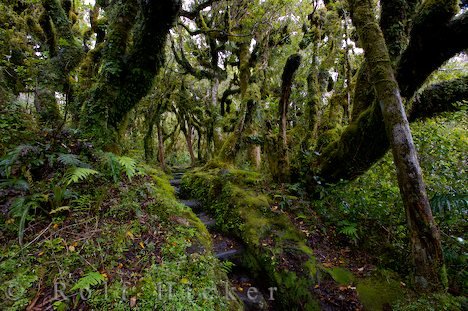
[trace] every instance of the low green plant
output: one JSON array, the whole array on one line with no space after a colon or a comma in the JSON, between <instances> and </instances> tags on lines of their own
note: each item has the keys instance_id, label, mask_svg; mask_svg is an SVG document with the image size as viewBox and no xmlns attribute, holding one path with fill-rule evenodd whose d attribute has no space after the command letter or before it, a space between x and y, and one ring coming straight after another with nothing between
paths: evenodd
<instances>
[{"instance_id":1,"label":"low green plant","mask_svg":"<svg viewBox=\"0 0 468 311\"><path fill-rule=\"evenodd\" d=\"M107 152L102 154L101 158L102 164L103 162L105 168L115 183L119 181L121 174L124 173L130 181L136 175L140 173L137 167L137 162L135 159L125 156L118 156L111 152Z\"/></svg>"},{"instance_id":2,"label":"low green plant","mask_svg":"<svg viewBox=\"0 0 468 311\"><path fill-rule=\"evenodd\" d=\"M90 271L92 272L89 272L81 278L75 283L71 289L71 291L82 290L89 290L91 287L99 285L103 283L107 280L105 276L98 272Z\"/></svg>"}]
</instances>

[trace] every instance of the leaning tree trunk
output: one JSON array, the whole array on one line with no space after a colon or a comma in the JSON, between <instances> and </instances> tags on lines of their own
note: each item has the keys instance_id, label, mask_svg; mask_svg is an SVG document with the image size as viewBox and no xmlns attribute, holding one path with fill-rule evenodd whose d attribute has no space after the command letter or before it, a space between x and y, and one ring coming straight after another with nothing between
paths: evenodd
<instances>
[{"instance_id":1,"label":"leaning tree trunk","mask_svg":"<svg viewBox=\"0 0 468 311\"><path fill-rule=\"evenodd\" d=\"M445 281L443 277L445 268L444 266L439 231L433 219L415 148L397 82L394 75L391 62L382 32L374 16L373 9L368 0L350 0L353 21L357 29L369 65L369 74L374 83L377 99L383 115L386 131L392 150L394 160L397 170L397 176L401 194L405 208L409 230L414 273L414 280L416 288L423 290L441 289Z\"/></svg>"},{"instance_id":2,"label":"leaning tree trunk","mask_svg":"<svg viewBox=\"0 0 468 311\"><path fill-rule=\"evenodd\" d=\"M161 122L162 121L158 118L156 125L157 126L158 138L158 156L161 167L164 171L166 169L165 160L164 140L162 127Z\"/></svg>"},{"instance_id":3,"label":"leaning tree trunk","mask_svg":"<svg viewBox=\"0 0 468 311\"><path fill-rule=\"evenodd\" d=\"M433 71L445 61L468 48L468 40L462 40L468 36L468 10L454 18L458 1L454 0L444 1L425 1L423 6L418 6L418 12L413 19L407 47L397 61L395 72L403 97L409 100ZM312 166L314 176L319 176L322 182L331 183L336 182L342 179L349 180L360 176L385 155L389 147L389 142L385 134L385 130L380 109L377 104L371 81L365 68L361 67L356 83L353 99L353 115L352 122L344 131L340 138L326 147ZM425 117L432 117L444 109L453 110L452 103L444 98L438 100L438 107L420 105L410 112L410 117L422 109ZM453 89L457 92L463 92L463 89ZM393 39L387 38L392 45ZM463 106L457 106L460 110Z\"/></svg>"},{"instance_id":4,"label":"leaning tree trunk","mask_svg":"<svg viewBox=\"0 0 468 311\"><path fill-rule=\"evenodd\" d=\"M301 56L298 54L293 54L288 59L284 68L282 76L282 92L279 104L279 128L278 155L279 181L286 182L289 180L290 172L287 135L287 117L292 85L295 73L298 69L301 62Z\"/></svg>"}]
</instances>

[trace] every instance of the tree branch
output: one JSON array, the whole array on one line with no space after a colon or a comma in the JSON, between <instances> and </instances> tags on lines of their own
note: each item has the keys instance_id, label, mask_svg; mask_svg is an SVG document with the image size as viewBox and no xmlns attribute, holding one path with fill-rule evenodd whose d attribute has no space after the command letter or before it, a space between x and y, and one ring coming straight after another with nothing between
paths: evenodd
<instances>
[{"instance_id":1,"label":"tree branch","mask_svg":"<svg viewBox=\"0 0 468 311\"><path fill-rule=\"evenodd\" d=\"M193 20L198 16L199 12L210 6L215 2L218 0L207 0L195 6L195 8L191 11L182 10L180 13L180 16L185 17L189 19Z\"/></svg>"},{"instance_id":2,"label":"tree branch","mask_svg":"<svg viewBox=\"0 0 468 311\"><path fill-rule=\"evenodd\" d=\"M409 114L409 122L419 119L423 119L432 117L443 112L456 111L460 109L460 107L454 104L464 100L468 100L468 75L460 78L435 84L428 87L419 94L415 96Z\"/></svg>"},{"instance_id":3,"label":"tree branch","mask_svg":"<svg viewBox=\"0 0 468 311\"><path fill-rule=\"evenodd\" d=\"M458 4L458 0L451 0L447 1L432 1L421 10L412 29L410 42L407 48L402 55L397 68L397 79L401 89L402 95L406 98L411 98L414 94L422 85L429 75L446 61L457 54L468 48L468 11L455 18L451 18L456 14L456 8Z\"/></svg>"}]
</instances>

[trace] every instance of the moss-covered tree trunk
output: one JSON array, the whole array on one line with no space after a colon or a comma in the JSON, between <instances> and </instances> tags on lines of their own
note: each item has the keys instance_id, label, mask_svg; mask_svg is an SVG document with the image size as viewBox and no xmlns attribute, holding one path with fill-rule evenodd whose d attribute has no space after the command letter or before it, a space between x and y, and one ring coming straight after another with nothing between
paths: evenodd
<instances>
[{"instance_id":1,"label":"moss-covered tree trunk","mask_svg":"<svg viewBox=\"0 0 468 311\"><path fill-rule=\"evenodd\" d=\"M416 5L418 1L407 1L406 7L408 11L405 15L408 20L396 22L389 18L387 12L381 12L384 16L381 22L386 27L401 23L409 28L395 36L391 34L391 29L385 29L386 39L396 50L404 49L400 56L392 62L401 91L402 96L409 101L431 73L445 61L468 47L468 41L462 39L468 37L468 10L455 17L458 7L458 0L436 1L426 1L421 5ZM313 174L320 177L325 182L335 182L341 179L353 179L364 173L386 153L390 145L386 135L381 112L374 93L374 81L369 78L368 67L373 67L365 62L359 72L352 101L353 105L352 122L343 132L339 139L329 144L323 151L315 163L312 163ZM435 106L425 107L419 104L416 109L424 109L424 116L431 116L441 111ZM401 0L390 5L394 13L389 16L399 16L398 10L403 10L400 6ZM440 107L449 108L452 103L442 101ZM388 10L388 5L380 7L382 11ZM410 115L417 114L417 110L412 110ZM395 40L407 40L406 44Z\"/></svg>"},{"instance_id":2,"label":"moss-covered tree trunk","mask_svg":"<svg viewBox=\"0 0 468 311\"><path fill-rule=\"evenodd\" d=\"M290 166L288 152L287 127L288 118L288 110L293 80L296 72L300 66L301 60L301 56L298 54L293 54L288 59L285 65L282 76L282 91L279 103L279 132L278 151L278 155L279 181L284 182L288 182L290 175Z\"/></svg>"},{"instance_id":3,"label":"moss-covered tree trunk","mask_svg":"<svg viewBox=\"0 0 468 311\"><path fill-rule=\"evenodd\" d=\"M248 101L247 94L250 76L250 56L249 45L250 41L244 40L246 41L239 44L239 53L238 55L240 64L239 67L239 79L241 100L240 117L236 125L234 130L225 141L219 155L219 158L227 162L234 162L237 154L239 152L245 127L245 118L248 113Z\"/></svg>"},{"instance_id":4,"label":"moss-covered tree trunk","mask_svg":"<svg viewBox=\"0 0 468 311\"><path fill-rule=\"evenodd\" d=\"M368 0L349 0L352 11L352 18L357 30L364 49L366 58L369 65L369 74L374 83L377 98L384 119L386 132L391 145L394 160L397 170L397 177L406 212L410 238L414 277L415 284L418 289L425 290L441 289L446 280L442 279L445 271L439 232L433 218L426 192L414 144L397 82L394 76L392 65L382 32L374 16L373 8Z\"/></svg>"},{"instance_id":5,"label":"moss-covered tree trunk","mask_svg":"<svg viewBox=\"0 0 468 311\"><path fill-rule=\"evenodd\" d=\"M159 117L156 123L158 136L158 157L161 168L164 170L166 169L165 158L164 139L164 134L162 128L161 120Z\"/></svg>"},{"instance_id":6,"label":"moss-covered tree trunk","mask_svg":"<svg viewBox=\"0 0 468 311\"><path fill-rule=\"evenodd\" d=\"M76 40L72 32L72 21L70 21L68 16L72 11L72 6L64 2L63 7L59 0L45 0L41 2L45 8L40 23L46 38L46 44L48 47L50 58L40 66L36 82L34 105L39 116L39 122L44 125L53 127L61 124L61 116L59 107L55 97L55 91L64 93L69 98L71 98L71 89L69 81L70 72L79 64L84 54L80 45Z\"/></svg>"},{"instance_id":7,"label":"moss-covered tree trunk","mask_svg":"<svg viewBox=\"0 0 468 311\"><path fill-rule=\"evenodd\" d=\"M91 90L85 105L86 109L82 124L84 128L99 140L103 140L104 145L115 144L117 138L115 134L120 124L131 109L135 107L142 97L146 95L153 83L153 79L164 63L164 50L167 35L175 20L182 4L179 0L144 1L130 0L119 0L111 3L109 7L109 24L102 56L102 63L96 84Z\"/></svg>"}]
</instances>

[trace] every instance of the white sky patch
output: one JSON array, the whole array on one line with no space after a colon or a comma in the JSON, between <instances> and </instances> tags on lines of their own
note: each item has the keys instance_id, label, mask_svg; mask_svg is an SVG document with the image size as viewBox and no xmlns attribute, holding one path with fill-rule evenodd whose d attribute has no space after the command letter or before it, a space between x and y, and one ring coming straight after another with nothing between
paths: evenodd
<instances>
[{"instance_id":1,"label":"white sky patch","mask_svg":"<svg viewBox=\"0 0 468 311\"><path fill-rule=\"evenodd\" d=\"M250 49L249 47L250 52L252 52L256 44L256 40L252 38L250 45Z\"/></svg>"},{"instance_id":2,"label":"white sky patch","mask_svg":"<svg viewBox=\"0 0 468 311\"><path fill-rule=\"evenodd\" d=\"M95 0L83 0L83 3L87 5L94 5L95 4Z\"/></svg>"}]
</instances>

